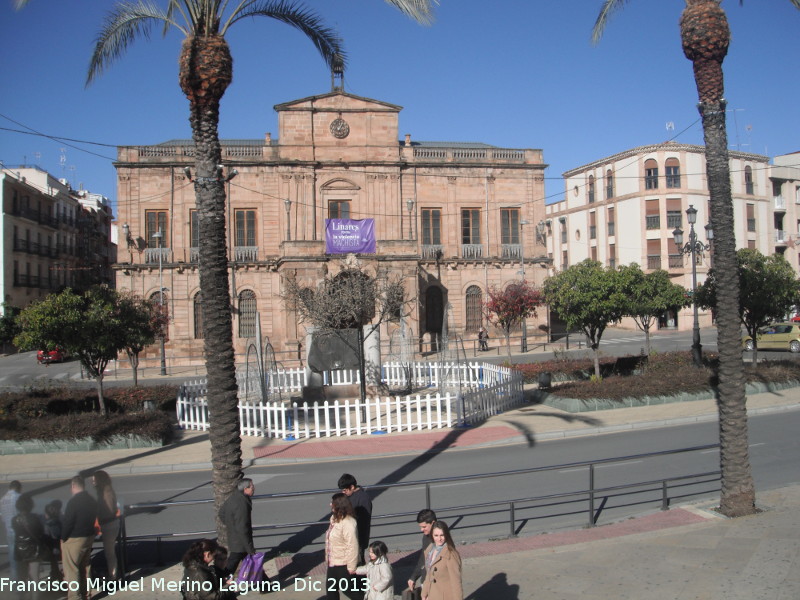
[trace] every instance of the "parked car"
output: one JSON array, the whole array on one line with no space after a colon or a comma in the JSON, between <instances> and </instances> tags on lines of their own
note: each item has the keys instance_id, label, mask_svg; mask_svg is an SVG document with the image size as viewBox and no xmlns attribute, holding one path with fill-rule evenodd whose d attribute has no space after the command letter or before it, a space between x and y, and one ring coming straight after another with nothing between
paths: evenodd
<instances>
[{"instance_id":1,"label":"parked car","mask_svg":"<svg viewBox=\"0 0 800 600\"><path fill-rule=\"evenodd\" d=\"M758 348L762 350L788 350L794 353L800 352L800 323L791 322L787 323L776 323L759 330L757 337ZM753 341L751 337L746 335L742 339L742 344L745 351L753 351Z\"/></svg>"},{"instance_id":2,"label":"parked car","mask_svg":"<svg viewBox=\"0 0 800 600\"><path fill-rule=\"evenodd\" d=\"M790 320L793 322L800 322L800 314L799 314L792 316Z\"/></svg>"},{"instance_id":3,"label":"parked car","mask_svg":"<svg viewBox=\"0 0 800 600\"><path fill-rule=\"evenodd\" d=\"M53 362L62 362L68 357L68 353L64 350L60 348L50 351L40 350L37 353L37 362L41 364L49 364Z\"/></svg>"}]
</instances>

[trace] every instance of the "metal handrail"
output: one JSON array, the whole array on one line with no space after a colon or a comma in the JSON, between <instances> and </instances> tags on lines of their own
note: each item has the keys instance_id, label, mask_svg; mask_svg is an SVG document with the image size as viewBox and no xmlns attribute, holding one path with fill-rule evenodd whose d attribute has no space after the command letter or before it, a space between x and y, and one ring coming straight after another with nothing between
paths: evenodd
<instances>
[{"instance_id":1,"label":"metal handrail","mask_svg":"<svg viewBox=\"0 0 800 600\"><path fill-rule=\"evenodd\" d=\"M509 536L515 537L516 515L519 505L559 499L563 501L540 506L557 506L572 503L580 500L564 500L565 498L588 497L588 527L596 526L599 515L595 508L595 501L597 496L630 489L658 485L651 489L643 489L636 493L661 490L661 510L669 510L669 483L710 477L721 478L721 472L717 470L597 488L594 484L594 471L596 466L640 459L694 452L719 448L719 443L594 460L470 475L451 476L404 482L378 484L367 486L370 490L415 487L425 486L425 507L431 508L431 487L438 484L501 477L509 477L534 473L585 467L589 468L589 487L585 490L437 508L438 512L443 513L509 505ZM125 520L128 513L133 510L163 508L214 503L214 499L202 499L130 504L123 507L120 517L121 522L119 543L122 547L119 553L122 573L127 573L127 542L137 540L152 539L156 541L157 564L161 561L161 540L167 538L180 538L213 535L216 531L169 532L128 536ZM253 496L252 501L329 494L340 490L334 489L319 489L296 492L273 493ZM253 526L254 531L263 531L327 525L325 520ZM408 512L373 516L373 520L385 520L413 515L417 512ZM695 483L708 483L707 479Z\"/></svg>"}]
</instances>

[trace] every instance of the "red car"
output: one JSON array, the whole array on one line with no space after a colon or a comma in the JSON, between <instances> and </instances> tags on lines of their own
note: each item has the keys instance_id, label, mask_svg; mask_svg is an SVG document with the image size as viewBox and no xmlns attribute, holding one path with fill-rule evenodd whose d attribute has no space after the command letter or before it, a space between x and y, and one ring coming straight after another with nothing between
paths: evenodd
<instances>
[{"instance_id":1,"label":"red car","mask_svg":"<svg viewBox=\"0 0 800 600\"><path fill-rule=\"evenodd\" d=\"M800 322L800 314L793 316L791 319L792 322Z\"/></svg>"},{"instance_id":2,"label":"red car","mask_svg":"<svg viewBox=\"0 0 800 600\"><path fill-rule=\"evenodd\" d=\"M37 362L41 364L49 364L53 362L63 362L67 357L67 353L63 350L57 347L57 349L50 351L39 350L37 353Z\"/></svg>"}]
</instances>

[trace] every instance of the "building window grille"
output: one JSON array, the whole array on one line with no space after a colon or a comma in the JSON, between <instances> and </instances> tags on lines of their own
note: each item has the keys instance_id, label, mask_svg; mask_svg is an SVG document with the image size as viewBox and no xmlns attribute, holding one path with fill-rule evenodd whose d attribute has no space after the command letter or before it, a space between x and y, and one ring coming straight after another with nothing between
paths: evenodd
<instances>
[{"instance_id":1,"label":"building window grille","mask_svg":"<svg viewBox=\"0 0 800 600\"><path fill-rule=\"evenodd\" d=\"M254 292L250 290L243 290L239 295L238 299L239 317L239 327L238 336L241 338L250 338L255 337L256 331L256 323L257 305L256 296Z\"/></svg>"},{"instance_id":2,"label":"building window grille","mask_svg":"<svg viewBox=\"0 0 800 600\"><path fill-rule=\"evenodd\" d=\"M607 170L606 175L606 198L610 199L614 197L614 179L613 174L611 170Z\"/></svg>"},{"instance_id":3,"label":"building window grille","mask_svg":"<svg viewBox=\"0 0 800 600\"><path fill-rule=\"evenodd\" d=\"M466 292L466 324L465 331L468 333L477 333L482 325L482 306L483 302L482 291L478 286L470 286Z\"/></svg>"},{"instance_id":4,"label":"building window grille","mask_svg":"<svg viewBox=\"0 0 800 600\"><path fill-rule=\"evenodd\" d=\"M650 159L645 162L645 189L658 189L658 166L655 160Z\"/></svg>"},{"instance_id":5,"label":"building window grille","mask_svg":"<svg viewBox=\"0 0 800 600\"><path fill-rule=\"evenodd\" d=\"M682 215L681 211L671 211L667 210L667 227L671 230L682 227Z\"/></svg>"}]
</instances>

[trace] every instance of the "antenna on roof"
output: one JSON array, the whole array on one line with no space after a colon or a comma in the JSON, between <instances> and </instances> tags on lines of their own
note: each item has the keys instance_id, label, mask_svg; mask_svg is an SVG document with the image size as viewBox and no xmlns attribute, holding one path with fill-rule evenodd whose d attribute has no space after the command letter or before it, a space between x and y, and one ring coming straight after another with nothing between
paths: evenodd
<instances>
[{"instance_id":1,"label":"antenna on roof","mask_svg":"<svg viewBox=\"0 0 800 600\"><path fill-rule=\"evenodd\" d=\"M673 120L668 122L667 121L665 126L667 131L674 131L675 127Z\"/></svg>"}]
</instances>

